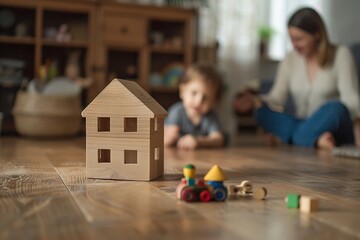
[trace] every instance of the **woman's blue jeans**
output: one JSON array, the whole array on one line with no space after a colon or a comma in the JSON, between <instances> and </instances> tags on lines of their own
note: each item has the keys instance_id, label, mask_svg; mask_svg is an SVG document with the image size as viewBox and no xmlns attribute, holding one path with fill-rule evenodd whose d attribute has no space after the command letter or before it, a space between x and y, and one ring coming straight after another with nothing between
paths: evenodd
<instances>
[{"instance_id":1,"label":"woman's blue jeans","mask_svg":"<svg viewBox=\"0 0 360 240\"><path fill-rule=\"evenodd\" d=\"M301 146L314 147L316 146L317 139L325 132L331 132L336 140L336 145L349 144L354 144L353 126L349 112L345 106L340 101L331 101L320 107L316 112L306 119L298 119L288 114L273 111L265 104L255 111L255 116L259 125L266 131L271 133L280 138L285 143L297 145Z\"/></svg>"}]
</instances>

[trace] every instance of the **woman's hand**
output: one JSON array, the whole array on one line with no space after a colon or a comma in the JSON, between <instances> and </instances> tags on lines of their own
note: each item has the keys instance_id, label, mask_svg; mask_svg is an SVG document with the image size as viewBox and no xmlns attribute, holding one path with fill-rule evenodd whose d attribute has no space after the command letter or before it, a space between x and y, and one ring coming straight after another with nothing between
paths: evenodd
<instances>
[{"instance_id":1,"label":"woman's hand","mask_svg":"<svg viewBox=\"0 0 360 240\"><path fill-rule=\"evenodd\" d=\"M245 92L240 94L235 98L233 103L233 107L236 113L247 113L252 111L254 107L254 102L253 100L254 94L247 91Z\"/></svg>"},{"instance_id":2,"label":"woman's hand","mask_svg":"<svg viewBox=\"0 0 360 240\"><path fill-rule=\"evenodd\" d=\"M233 104L233 108L236 113L249 113L253 111L254 109L259 108L262 104L261 100L258 98L254 92L250 90L246 90L245 92L238 94L234 100Z\"/></svg>"}]
</instances>

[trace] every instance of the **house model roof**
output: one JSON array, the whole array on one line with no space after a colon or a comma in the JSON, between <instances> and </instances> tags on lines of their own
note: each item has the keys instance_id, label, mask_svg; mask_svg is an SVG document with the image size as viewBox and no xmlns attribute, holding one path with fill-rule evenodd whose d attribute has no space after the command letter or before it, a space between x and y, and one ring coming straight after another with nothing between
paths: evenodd
<instances>
[{"instance_id":1,"label":"house model roof","mask_svg":"<svg viewBox=\"0 0 360 240\"><path fill-rule=\"evenodd\" d=\"M137 117L159 117L163 118L167 116L167 111L155 100L141 87L136 82L118 79L114 79L108 86L104 88L102 92L82 111L81 115L84 117L92 116L96 117L100 116L107 117L125 117L123 116L130 117L132 116Z\"/></svg>"}]
</instances>

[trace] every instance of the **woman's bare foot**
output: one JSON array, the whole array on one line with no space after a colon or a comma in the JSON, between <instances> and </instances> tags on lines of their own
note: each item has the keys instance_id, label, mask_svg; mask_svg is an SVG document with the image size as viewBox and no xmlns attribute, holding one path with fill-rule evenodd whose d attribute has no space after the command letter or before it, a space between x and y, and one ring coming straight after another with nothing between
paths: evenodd
<instances>
[{"instance_id":1,"label":"woman's bare foot","mask_svg":"<svg viewBox=\"0 0 360 240\"><path fill-rule=\"evenodd\" d=\"M270 133L265 133L264 140L265 138L265 144L271 146L276 146L280 144L281 144L281 140L277 137L274 135Z\"/></svg>"},{"instance_id":2,"label":"woman's bare foot","mask_svg":"<svg viewBox=\"0 0 360 240\"><path fill-rule=\"evenodd\" d=\"M329 150L333 148L336 144L333 134L329 132L326 132L321 135L320 136L317 141L317 147L321 149L327 149Z\"/></svg>"}]
</instances>

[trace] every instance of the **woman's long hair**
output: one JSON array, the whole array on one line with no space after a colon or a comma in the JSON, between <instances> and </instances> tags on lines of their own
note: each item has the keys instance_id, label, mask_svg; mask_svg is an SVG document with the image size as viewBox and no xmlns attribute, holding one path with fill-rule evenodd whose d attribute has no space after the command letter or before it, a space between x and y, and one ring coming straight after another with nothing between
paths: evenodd
<instances>
[{"instance_id":1,"label":"woman's long hair","mask_svg":"<svg viewBox=\"0 0 360 240\"><path fill-rule=\"evenodd\" d=\"M310 8L301 8L294 13L290 18L288 22L288 27L295 27L300 29L312 35L319 34L320 38L318 45L318 62L321 67L325 67L332 64L334 58L335 52L335 46L330 43L326 29L325 25L321 17L314 9Z\"/></svg>"}]
</instances>

